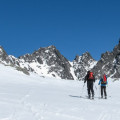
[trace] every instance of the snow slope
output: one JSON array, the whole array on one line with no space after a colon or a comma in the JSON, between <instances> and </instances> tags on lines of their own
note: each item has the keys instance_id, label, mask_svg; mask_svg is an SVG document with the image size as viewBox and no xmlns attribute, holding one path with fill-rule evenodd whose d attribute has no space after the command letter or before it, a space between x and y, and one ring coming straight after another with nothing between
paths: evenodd
<instances>
[{"instance_id":1,"label":"snow slope","mask_svg":"<svg viewBox=\"0 0 120 120\"><path fill-rule=\"evenodd\" d=\"M50 78L45 78L35 75L37 74L32 74L29 76L26 75L21 72L15 70L14 68L6 66L0 64L0 120L120 120L120 96L119 92L120 90L120 81L112 82L112 79L109 79L109 85L107 88L108 95L108 99L107 100L103 99L99 99L100 94L100 90L98 85L98 81L96 81L94 91L95 89L95 100L90 100L86 98L87 93L86 89L86 85L83 89L83 82L77 81L66 80L62 80Z\"/></svg>"}]
</instances>

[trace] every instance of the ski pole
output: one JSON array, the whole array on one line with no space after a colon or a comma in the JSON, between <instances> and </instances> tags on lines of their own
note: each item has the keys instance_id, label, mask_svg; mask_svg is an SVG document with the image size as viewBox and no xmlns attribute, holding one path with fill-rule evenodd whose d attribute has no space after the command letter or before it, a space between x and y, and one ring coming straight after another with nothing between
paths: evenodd
<instances>
[{"instance_id":1,"label":"ski pole","mask_svg":"<svg viewBox=\"0 0 120 120\"><path fill-rule=\"evenodd\" d=\"M82 89L82 91L83 91L85 84L84 82Z\"/></svg>"},{"instance_id":2,"label":"ski pole","mask_svg":"<svg viewBox=\"0 0 120 120\"><path fill-rule=\"evenodd\" d=\"M101 86L99 84L99 99L101 95Z\"/></svg>"},{"instance_id":3,"label":"ski pole","mask_svg":"<svg viewBox=\"0 0 120 120\"><path fill-rule=\"evenodd\" d=\"M82 97L83 92L85 84L85 82L82 88L81 97Z\"/></svg>"},{"instance_id":4,"label":"ski pole","mask_svg":"<svg viewBox=\"0 0 120 120\"><path fill-rule=\"evenodd\" d=\"M83 89L85 85L85 84L84 82Z\"/></svg>"},{"instance_id":5,"label":"ski pole","mask_svg":"<svg viewBox=\"0 0 120 120\"><path fill-rule=\"evenodd\" d=\"M95 86L96 91L97 89L96 84Z\"/></svg>"}]
</instances>

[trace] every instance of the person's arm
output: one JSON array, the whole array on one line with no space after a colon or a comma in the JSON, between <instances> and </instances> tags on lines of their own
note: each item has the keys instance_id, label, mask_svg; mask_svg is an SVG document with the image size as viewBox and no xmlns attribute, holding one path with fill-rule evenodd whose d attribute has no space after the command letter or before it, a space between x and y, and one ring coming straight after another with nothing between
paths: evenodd
<instances>
[{"instance_id":1,"label":"person's arm","mask_svg":"<svg viewBox=\"0 0 120 120\"><path fill-rule=\"evenodd\" d=\"M102 84L101 83L101 80L100 78L98 85Z\"/></svg>"},{"instance_id":2,"label":"person's arm","mask_svg":"<svg viewBox=\"0 0 120 120\"><path fill-rule=\"evenodd\" d=\"M84 83L86 83L86 77L85 75Z\"/></svg>"},{"instance_id":3,"label":"person's arm","mask_svg":"<svg viewBox=\"0 0 120 120\"><path fill-rule=\"evenodd\" d=\"M107 83L106 85L108 85L108 80Z\"/></svg>"},{"instance_id":4,"label":"person's arm","mask_svg":"<svg viewBox=\"0 0 120 120\"><path fill-rule=\"evenodd\" d=\"M95 75L94 77L93 75L94 79L93 81L95 82Z\"/></svg>"},{"instance_id":5,"label":"person's arm","mask_svg":"<svg viewBox=\"0 0 120 120\"><path fill-rule=\"evenodd\" d=\"M85 84L87 80L87 78L88 74L87 76L86 74L84 81Z\"/></svg>"}]
</instances>

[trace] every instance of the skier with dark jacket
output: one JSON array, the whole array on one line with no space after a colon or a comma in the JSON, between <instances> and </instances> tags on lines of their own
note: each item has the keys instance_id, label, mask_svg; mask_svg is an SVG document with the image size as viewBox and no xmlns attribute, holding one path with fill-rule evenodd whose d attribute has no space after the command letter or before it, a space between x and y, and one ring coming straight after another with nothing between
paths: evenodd
<instances>
[{"instance_id":1,"label":"skier with dark jacket","mask_svg":"<svg viewBox=\"0 0 120 120\"><path fill-rule=\"evenodd\" d=\"M88 98L90 98L91 97L91 93L92 93L92 99L94 99L94 93L93 86L93 82L95 82L95 78L93 74L93 72L89 71L88 71L86 76L85 77L84 83L86 83L87 80L87 84L88 94Z\"/></svg>"},{"instance_id":2,"label":"skier with dark jacket","mask_svg":"<svg viewBox=\"0 0 120 120\"><path fill-rule=\"evenodd\" d=\"M99 85L101 85L101 98L103 98L103 90L104 92L105 99L107 99L106 87L107 83L108 85L107 76L104 74L102 78L100 80L98 84Z\"/></svg>"}]
</instances>

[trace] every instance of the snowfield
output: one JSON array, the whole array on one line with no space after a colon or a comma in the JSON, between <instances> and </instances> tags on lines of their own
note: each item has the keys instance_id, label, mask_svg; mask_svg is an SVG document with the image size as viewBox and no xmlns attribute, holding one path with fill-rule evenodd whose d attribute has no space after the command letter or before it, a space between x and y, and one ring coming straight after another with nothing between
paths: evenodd
<instances>
[{"instance_id":1,"label":"snowfield","mask_svg":"<svg viewBox=\"0 0 120 120\"><path fill-rule=\"evenodd\" d=\"M115 81L114 83L112 79L108 79L108 88L107 86L108 99L99 99L100 95L100 87L98 86L98 82L97 80L94 86L95 94L95 98L96 99L92 100L87 99L87 91L86 84L84 88L83 85L83 81L64 80L49 78L44 78L39 76L35 74L31 74L29 77L21 72L15 70L14 68L6 66L0 64L0 120L120 120L120 81Z\"/></svg>"}]
</instances>

